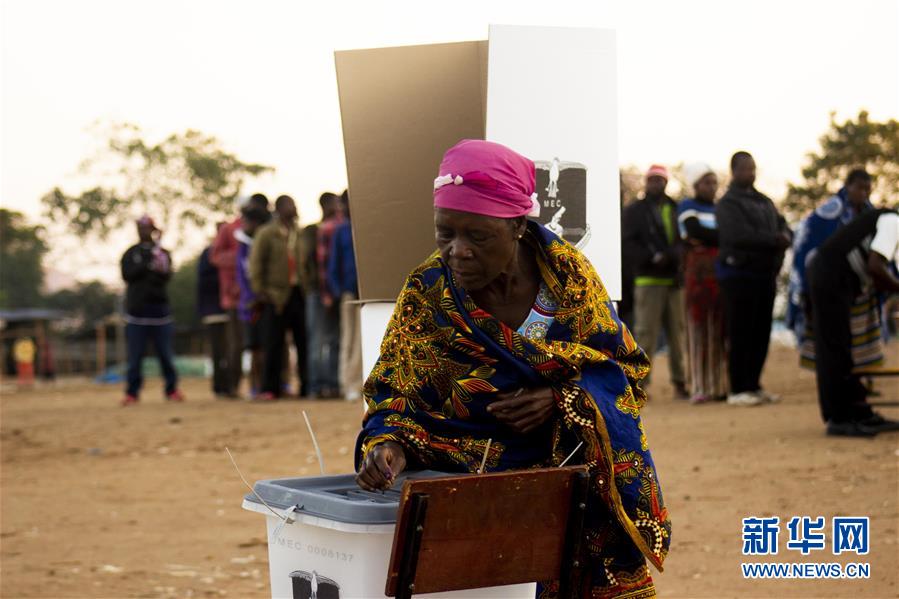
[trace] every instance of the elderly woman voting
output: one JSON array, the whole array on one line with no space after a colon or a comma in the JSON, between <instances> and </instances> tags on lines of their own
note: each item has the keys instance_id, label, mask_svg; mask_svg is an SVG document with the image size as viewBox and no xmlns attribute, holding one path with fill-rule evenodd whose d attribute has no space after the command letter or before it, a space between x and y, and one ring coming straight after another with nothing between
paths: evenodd
<instances>
[{"instance_id":1,"label":"elderly woman voting","mask_svg":"<svg viewBox=\"0 0 899 599\"><path fill-rule=\"evenodd\" d=\"M582 597L654 597L655 592L646 560L660 570L669 547L671 526L639 413L646 397L639 384L649 371L649 361L617 314L604 287L589 261L575 248L527 216L538 216L534 162L499 144L465 139L446 152L434 185L436 251L408 276L381 345L379 358L362 389L368 408L356 446L357 484L368 490L386 489L406 467L429 468L452 472L477 472L485 459L486 470L495 471L560 465L570 455L570 462L589 465L592 480L585 539L591 561L580 584ZM541 597L554 597L557 583L545 580L539 587Z\"/></svg>"}]
</instances>

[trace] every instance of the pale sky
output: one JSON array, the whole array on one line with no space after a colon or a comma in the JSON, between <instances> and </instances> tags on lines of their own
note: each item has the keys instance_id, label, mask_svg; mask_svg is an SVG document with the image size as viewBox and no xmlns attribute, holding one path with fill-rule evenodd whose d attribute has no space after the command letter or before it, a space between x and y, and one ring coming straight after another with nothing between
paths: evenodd
<instances>
[{"instance_id":1,"label":"pale sky","mask_svg":"<svg viewBox=\"0 0 899 599\"><path fill-rule=\"evenodd\" d=\"M614 28L618 35L619 153L622 164L674 163L701 159L723 170L734 149L752 151L759 165L758 188L778 199L788 180L798 180L805 153L816 148L832 109L845 118L866 107L876 119L899 118L899 4L898 0L706 2L637 1L629 2L499 1L409 2L192 1L2 0L2 153L0 157L0 204L38 218L40 196L56 185L78 192L75 171L94 143L88 129L96 120L120 120L138 123L152 140L192 127L216 136L242 159L274 165L278 172L248 185L246 192L287 193L299 200L302 221L317 219L317 198L322 190L342 190L346 179L333 55L334 50L486 39L489 23ZM89 256L58 256L53 267L84 278L107 274L110 251L116 259L131 240L123 237ZM522 94L541 81L522 82Z\"/></svg>"}]
</instances>

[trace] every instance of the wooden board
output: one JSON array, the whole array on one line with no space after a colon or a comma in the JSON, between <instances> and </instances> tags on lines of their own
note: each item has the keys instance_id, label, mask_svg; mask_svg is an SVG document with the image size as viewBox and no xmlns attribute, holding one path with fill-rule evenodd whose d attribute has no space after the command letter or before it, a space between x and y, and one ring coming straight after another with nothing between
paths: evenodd
<instances>
[{"instance_id":1,"label":"wooden board","mask_svg":"<svg viewBox=\"0 0 899 599\"><path fill-rule=\"evenodd\" d=\"M410 498L413 494L427 494L427 505L414 580L414 592L418 594L551 580L558 577L564 553L573 490L579 477L586 476L586 467L542 469L408 481L404 485L386 587L387 596L395 596L408 535Z\"/></svg>"},{"instance_id":2,"label":"wooden board","mask_svg":"<svg viewBox=\"0 0 899 599\"><path fill-rule=\"evenodd\" d=\"M868 366L853 369L853 374L872 377L873 376L899 376L899 368L895 367Z\"/></svg>"}]
</instances>

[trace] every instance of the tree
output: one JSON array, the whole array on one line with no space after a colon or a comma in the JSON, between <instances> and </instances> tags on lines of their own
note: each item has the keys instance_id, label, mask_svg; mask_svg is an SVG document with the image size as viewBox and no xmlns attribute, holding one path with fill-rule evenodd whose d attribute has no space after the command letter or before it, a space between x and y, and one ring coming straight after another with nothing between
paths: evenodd
<instances>
[{"instance_id":1,"label":"tree","mask_svg":"<svg viewBox=\"0 0 899 599\"><path fill-rule=\"evenodd\" d=\"M871 121L867 111L861 110L856 118L838 122L833 112L830 116L829 130L819 138L820 150L807 154L807 164L802 170L803 182L799 184L789 184L783 207L791 215L800 216L809 212L818 202L839 190L848 172L855 167L864 167L875 177L871 201L877 205L896 206L899 202L899 130L899 121L893 119L883 122Z\"/></svg>"},{"instance_id":2,"label":"tree","mask_svg":"<svg viewBox=\"0 0 899 599\"><path fill-rule=\"evenodd\" d=\"M173 317L178 327L191 327L197 324L198 318L196 310L198 256L179 265L175 265L176 269L168 285L168 294Z\"/></svg>"},{"instance_id":3,"label":"tree","mask_svg":"<svg viewBox=\"0 0 899 599\"><path fill-rule=\"evenodd\" d=\"M99 281L92 281L81 283L72 288L60 290L46 296L44 303L47 307L58 309L66 312L78 320L78 332L92 332L97 322L101 319L118 311L118 305L121 294L109 288L103 283Z\"/></svg>"},{"instance_id":4,"label":"tree","mask_svg":"<svg viewBox=\"0 0 899 599\"><path fill-rule=\"evenodd\" d=\"M619 169L620 187L620 199L622 207L634 201L639 195L642 190L642 174L639 168L634 165L627 165Z\"/></svg>"},{"instance_id":5,"label":"tree","mask_svg":"<svg viewBox=\"0 0 899 599\"><path fill-rule=\"evenodd\" d=\"M0 208L0 307L7 309L37 307L41 302L41 292L44 281L44 274L42 260L48 249L43 237L44 228L30 225L22 213Z\"/></svg>"},{"instance_id":6,"label":"tree","mask_svg":"<svg viewBox=\"0 0 899 599\"><path fill-rule=\"evenodd\" d=\"M71 197L57 186L42 198L45 214L51 222L64 222L70 231L82 237L93 234L104 240L109 233L145 213L155 217L159 226L179 233L178 238L182 238L185 227L205 225L223 214L230 214L245 178L274 170L268 166L243 162L234 155L222 149L217 139L195 130L169 136L157 144L148 143L137 125L117 122L104 134L106 141L97 155L87 159L82 165L82 174L100 184Z\"/></svg>"}]
</instances>

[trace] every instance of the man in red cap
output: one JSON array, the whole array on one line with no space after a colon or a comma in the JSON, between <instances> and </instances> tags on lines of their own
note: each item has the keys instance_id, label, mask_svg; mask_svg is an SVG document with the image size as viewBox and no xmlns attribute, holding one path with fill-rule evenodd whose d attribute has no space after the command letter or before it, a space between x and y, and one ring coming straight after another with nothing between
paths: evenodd
<instances>
[{"instance_id":1,"label":"man in red cap","mask_svg":"<svg viewBox=\"0 0 899 599\"><path fill-rule=\"evenodd\" d=\"M684 322L683 298L679 276L679 264L680 244L676 220L677 205L665 192L669 177L667 169L660 165L652 165L646 173L644 197L624 209L622 232L624 250L623 261L627 262L635 273L634 286L635 334L637 341L651 357L657 348L659 333L664 328L667 341L671 382L677 399L688 399L683 358Z\"/></svg>"},{"instance_id":2,"label":"man in red cap","mask_svg":"<svg viewBox=\"0 0 899 599\"><path fill-rule=\"evenodd\" d=\"M150 217L145 215L136 221L140 241L126 251L121 260L121 272L127 287L124 316L128 358L126 395L122 402L123 406L137 404L142 383L142 360L147 342L152 340L165 380L165 397L171 401L183 401L184 397L177 387L177 375L173 362L173 343L174 325L167 294L166 287L172 275L172 264L170 254L158 242L161 232Z\"/></svg>"}]
</instances>

